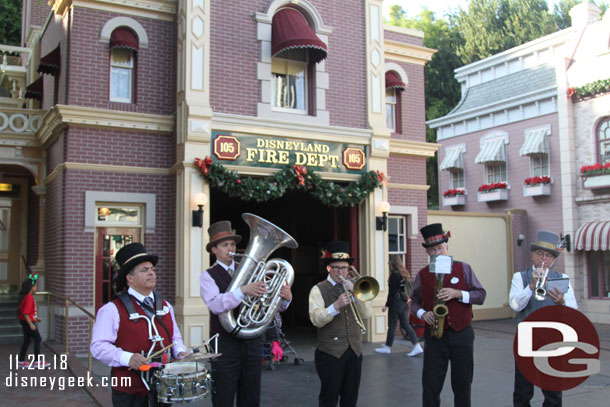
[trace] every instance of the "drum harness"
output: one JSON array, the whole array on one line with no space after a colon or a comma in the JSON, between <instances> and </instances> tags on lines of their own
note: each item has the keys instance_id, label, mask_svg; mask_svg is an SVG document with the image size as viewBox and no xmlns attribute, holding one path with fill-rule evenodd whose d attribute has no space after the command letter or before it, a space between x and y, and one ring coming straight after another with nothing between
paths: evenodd
<instances>
[{"instance_id":1,"label":"drum harness","mask_svg":"<svg viewBox=\"0 0 610 407\"><path fill-rule=\"evenodd\" d=\"M159 335L159 331L154 323L154 318L157 316L163 316L169 313L169 309L165 310L161 296L155 291L153 290L155 310L151 310L147 305L134 298L140 305L147 315L143 315L136 311L135 307L131 300L131 296L126 292L122 292L117 296L122 302L126 309L129 316L129 320L136 323L138 319L144 318L148 325L149 340L153 343L146 355L147 357L151 355L158 343L162 349L164 338ZM148 391L151 391L147 381L150 379L150 371L145 372L141 372L141 378ZM169 331L159 317L158 321L164 329L169 338ZM171 356L171 349L167 351Z\"/></svg>"}]
</instances>

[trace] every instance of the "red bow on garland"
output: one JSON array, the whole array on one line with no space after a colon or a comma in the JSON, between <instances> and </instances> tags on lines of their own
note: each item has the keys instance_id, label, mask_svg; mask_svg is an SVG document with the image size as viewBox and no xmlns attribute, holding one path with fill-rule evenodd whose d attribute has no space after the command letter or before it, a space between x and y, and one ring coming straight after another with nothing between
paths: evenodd
<instances>
[{"instance_id":1,"label":"red bow on garland","mask_svg":"<svg viewBox=\"0 0 610 407\"><path fill-rule=\"evenodd\" d=\"M307 168L304 166L302 166L294 164L293 167L295 172L297 176L298 184L303 186L305 185L304 176L307 175Z\"/></svg>"},{"instance_id":2,"label":"red bow on garland","mask_svg":"<svg viewBox=\"0 0 610 407\"><path fill-rule=\"evenodd\" d=\"M213 161L211 157L207 156L202 160L198 158L195 159L195 166L201 169L202 173L206 176L207 176L209 172L209 168L213 163Z\"/></svg>"},{"instance_id":3,"label":"red bow on garland","mask_svg":"<svg viewBox=\"0 0 610 407\"><path fill-rule=\"evenodd\" d=\"M376 171L377 175L377 181L381 183L387 187L388 186L387 179L384 173L384 172L378 170Z\"/></svg>"}]
</instances>

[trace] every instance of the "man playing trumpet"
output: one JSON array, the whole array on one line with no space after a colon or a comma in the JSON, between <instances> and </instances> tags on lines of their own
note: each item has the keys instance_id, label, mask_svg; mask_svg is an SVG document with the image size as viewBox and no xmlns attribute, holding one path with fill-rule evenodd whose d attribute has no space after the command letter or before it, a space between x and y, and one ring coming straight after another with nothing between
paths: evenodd
<instances>
[{"instance_id":1,"label":"man playing trumpet","mask_svg":"<svg viewBox=\"0 0 610 407\"><path fill-rule=\"evenodd\" d=\"M567 275L551 270L562 249L558 247L561 238L556 234L548 231L538 231L535 243L530 244L531 258L533 265L530 269L513 275L509 297L509 303L512 309L517 312L517 319L519 323L533 312L546 306L557 305L564 305L574 309L578 309L571 283L568 282L568 291L564 294L555 287L547 289L546 282L550 279L568 278ZM529 407L531 398L533 397L534 387L521 373L515 363L515 374L513 398L513 406L518 407ZM545 400L543 405L549 407L557 407L562 405L562 395L560 391L549 391L542 389Z\"/></svg>"},{"instance_id":2,"label":"man playing trumpet","mask_svg":"<svg viewBox=\"0 0 610 407\"><path fill-rule=\"evenodd\" d=\"M350 298L353 284L347 277L350 266L354 260L349 254L349 243L336 241L328 244L322 260L329 274L327 278L312 288L309 297L309 314L312 324L318 328L318 347L315 352L315 365L321 384L319 399L319 407L335 407L340 398L342 407L356 407L361 376L362 354L362 329L356 321L356 313L364 320L372 316L372 308L369 302L361 302L354 298Z\"/></svg>"}]
</instances>

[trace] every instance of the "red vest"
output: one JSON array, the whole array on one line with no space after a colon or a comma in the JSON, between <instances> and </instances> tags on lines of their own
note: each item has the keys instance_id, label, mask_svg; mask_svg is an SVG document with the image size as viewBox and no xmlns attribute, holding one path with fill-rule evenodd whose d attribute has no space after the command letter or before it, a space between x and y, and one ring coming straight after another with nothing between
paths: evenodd
<instances>
[{"instance_id":1,"label":"red vest","mask_svg":"<svg viewBox=\"0 0 610 407\"><path fill-rule=\"evenodd\" d=\"M139 354L141 350L147 353L153 343L149 340L148 327L148 322L141 318L131 321L124 305L118 297L113 302L118 310L120 318L119 328L117 334L115 345L125 351ZM126 367L113 367L112 371L112 375L118 378L116 383L120 384L112 389L130 394L135 394L142 397L147 397L148 391L141 380L141 376L139 371L130 370ZM157 316L153 319L159 334L163 339L163 346L157 345L155 351L161 349L171 343L173 336L173 322L169 311L167 314L161 317ZM132 296L131 300L134 305L137 312L141 315L147 315L144 311ZM121 386L121 377L131 377L131 386L127 387ZM160 322L159 319L167 329L167 333ZM167 302L163 300L164 306L168 306Z\"/></svg>"},{"instance_id":2,"label":"red vest","mask_svg":"<svg viewBox=\"0 0 610 407\"><path fill-rule=\"evenodd\" d=\"M472 319L472 305L461 302L456 299L452 299L445 304L448 308L448 314L445 320L445 330L449 326L455 331L459 331L467 327L470 323ZM435 274L429 272L429 266L427 266L419 272L422 286L422 307L427 311L434 308ZM451 274L444 275L443 283L443 287L453 288L458 290L469 291L470 287L466 283L464 276L463 263L454 261L452 265L452 270ZM455 284L450 281L457 277L457 281ZM425 329L429 329L428 325Z\"/></svg>"}]
</instances>

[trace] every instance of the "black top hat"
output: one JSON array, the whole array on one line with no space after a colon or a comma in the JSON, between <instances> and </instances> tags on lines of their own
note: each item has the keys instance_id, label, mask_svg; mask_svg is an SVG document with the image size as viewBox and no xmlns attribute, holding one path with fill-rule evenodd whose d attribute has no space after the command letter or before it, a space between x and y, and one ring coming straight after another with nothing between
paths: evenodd
<instances>
[{"instance_id":1,"label":"black top hat","mask_svg":"<svg viewBox=\"0 0 610 407\"><path fill-rule=\"evenodd\" d=\"M352 265L354 258L350 257L349 250L349 243L342 241L334 241L327 244L326 249L322 251L322 261L325 266L337 261L345 261Z\"/></svg>"},{"instance_id":2,"label":"black top hat","mask_svg":"<svg viewBox=\"0 0 610 407\"><path fill-rule=\"evenodd\" d=\"M158 256L149 254L146 251L145 247L140 243L136 242L127 245L121 248L116 254L115 259L120 267L116 280L117 284L117 288L120 292L126 285L126 274L136 266L144 262L151 262L155 266L158 261Z\"/></svg>"},{"instance_id":3,"label":"black top hat","mask_svg":"<svg viewBox=\"0 0 610 407\"><path fill-rule=\"evenodd\" d=\"M540 250L544 250L550 252L556 259L560 253L560 249L558 248L558 244L560 240L560 236L554 233L547 231L542 230L537 232L536 242L530 244L530 251Z\"/></svg>"},{"instance_id":4,"label":"black top hat","mask_svg":"<svg viewBox=\"0 0 610 407\"><path fill-rule=\"evenodd\" d=\"M447 242L450 236L450 232L448 231L444 234L441 223L435 223L424 226L420 230L425 242L421 244L425 248L429 248Z\"/></svg>"},{"instance_id":5,"label":"black top hat","mask_svg":"<svg viewBox=\"0 0 610 407\"><path fill-rule=\"evenodd\" d=\"M211 225L208 229L208 233L210 237L210 241L206 246L206 250L208 253L211 252L211 248L222 241L230 239L235 241L237 245L241 240L241 236L234 233L231 227L231 221L220 221Z\"/></svg>"}]
</instances>

